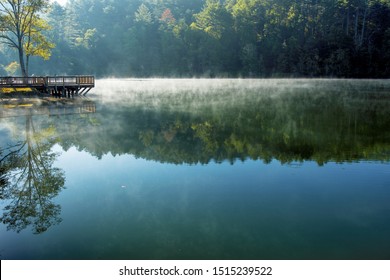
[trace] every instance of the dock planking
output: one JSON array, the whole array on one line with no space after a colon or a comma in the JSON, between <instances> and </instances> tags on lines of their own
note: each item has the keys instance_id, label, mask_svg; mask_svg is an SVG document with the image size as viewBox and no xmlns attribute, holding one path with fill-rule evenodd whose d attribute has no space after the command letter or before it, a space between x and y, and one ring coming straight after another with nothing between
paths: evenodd
<instances>
[{"instance_id":1,"label":"dock planking","mask_svg":"<svg viewBox=\"0 0 390 280\"><path fill-rule=\"evenodd\" d=\"M72 97L77 95L81 95L85 96L95 85L95 76L85 75L83 76L63 76L27 77L0 77L0 88L32 88L42 93L48 93L54 96L61 97Z\"/></svg>"}]
</instances>

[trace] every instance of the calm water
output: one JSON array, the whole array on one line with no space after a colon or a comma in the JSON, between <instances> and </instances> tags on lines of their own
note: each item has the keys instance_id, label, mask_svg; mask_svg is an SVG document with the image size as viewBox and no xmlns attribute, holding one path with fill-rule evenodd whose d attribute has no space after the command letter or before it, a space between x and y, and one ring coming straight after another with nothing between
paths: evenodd
<instances>
[{"instance_id":1,"label":"calm water","mask_svg":"<svg viewBox=\"0 0 390 280\"><path fill-rule=\"evenodd\" d=\"M0 253L1 259L390 259L390 81L316 80L99 80L87 106L73 109L59 107L51 110L29 107L15 108L3 107L0 120Z\"/></svg>"}]
</instances>

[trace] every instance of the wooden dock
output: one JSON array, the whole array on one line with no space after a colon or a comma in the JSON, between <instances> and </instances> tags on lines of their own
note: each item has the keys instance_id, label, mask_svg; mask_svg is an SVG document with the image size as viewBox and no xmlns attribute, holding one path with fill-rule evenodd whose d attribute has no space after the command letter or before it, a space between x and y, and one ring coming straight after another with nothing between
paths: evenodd
<instances>
[{"instance_id":1,"label":"wooden dock","mask_svg":"<svg viewBox=\"0 0 390 280\"><path fill-rule=\"evenodd\" d=\"M81 95L85 96L95 85L95 76L47 76L45 77L0 77L0 88L31 88L35 89L40 92L50 94L57 97L72 97L77 95Z\"/></svg>"}]
</instances>

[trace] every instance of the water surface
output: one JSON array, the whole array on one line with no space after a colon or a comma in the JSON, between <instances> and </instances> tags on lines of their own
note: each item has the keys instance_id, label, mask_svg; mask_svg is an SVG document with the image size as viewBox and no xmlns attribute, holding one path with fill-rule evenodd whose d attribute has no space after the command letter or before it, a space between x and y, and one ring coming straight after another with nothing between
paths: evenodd
<instances>
[{"instance_id":1,"label":"water surface","mask_svg":"<svg viewBox=\"0 0 390 280\"><path fill-rule=\"evenodd\" d=\"M95 105L95 110L42 111L32 110L23 115L0 118L1 161L0 226L0 254L2 259L390 259L390 253L390 98L389 81L325 80L129 80L100 80L91 98Z\"/></svg>"}]
</instances>

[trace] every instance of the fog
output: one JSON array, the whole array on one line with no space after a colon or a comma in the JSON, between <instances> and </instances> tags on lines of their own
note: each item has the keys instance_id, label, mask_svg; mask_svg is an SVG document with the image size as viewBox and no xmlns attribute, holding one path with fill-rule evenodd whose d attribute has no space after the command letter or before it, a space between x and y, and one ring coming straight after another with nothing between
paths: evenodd
<instances>
[{"instance_id":1,"label":"fog","mask_svg":"<svg viewBox=\"0 0 390 280\"><path fill-rule=\"evenodd\" d=\"M389 125L388 121L390 81L384 80L283 79L282 79L97 79L95 88L85 97L77 97L76 100L85 100L96 104L96 110L92 114L58 115L48 118L44 116L33 116L36 127L55 127L62 147L66 150L74 146L79 150L88 151L99 158L108 153L115 155L129 153L140 157L164 162L183 163L192 163L229 160L233 162L237 159L245 160L249 156L254 159L261 158L268 162L274 158L286 162L308 160L315 160L320 164L329 161L345 161L353 159L387 159L387 153L382 153L387 149ZM6 138L11 136L11 131L16 136L22 137L25 126L26 118L0 118L1 134ZM371 139L374 131L376 140Z\"/></svg>"},{"instance_id":2,"label":"fog","mask_svg":"<svg viewBox=\"0 0 390 280\"><path fill-rule=\"evenodd\" d=\"M123 79L114 79L98 79L96 82L96 87L93 92L93 96L97 97L104 103L115 103L122 106L142 106L145 108L157 108L161 107L183 111L192 111L204 107L217 106L230 106L244 105L252 102L256 103L262 98L275 98L280 96L280 94L297 93L306 93L315 92L317 98L329 92L337 92L341 94L353 91L360 92L379 89L384 90L390 89L390 80L365 80L343 79L137 79L133 78Z\"/></svg>"}]
</instances>

